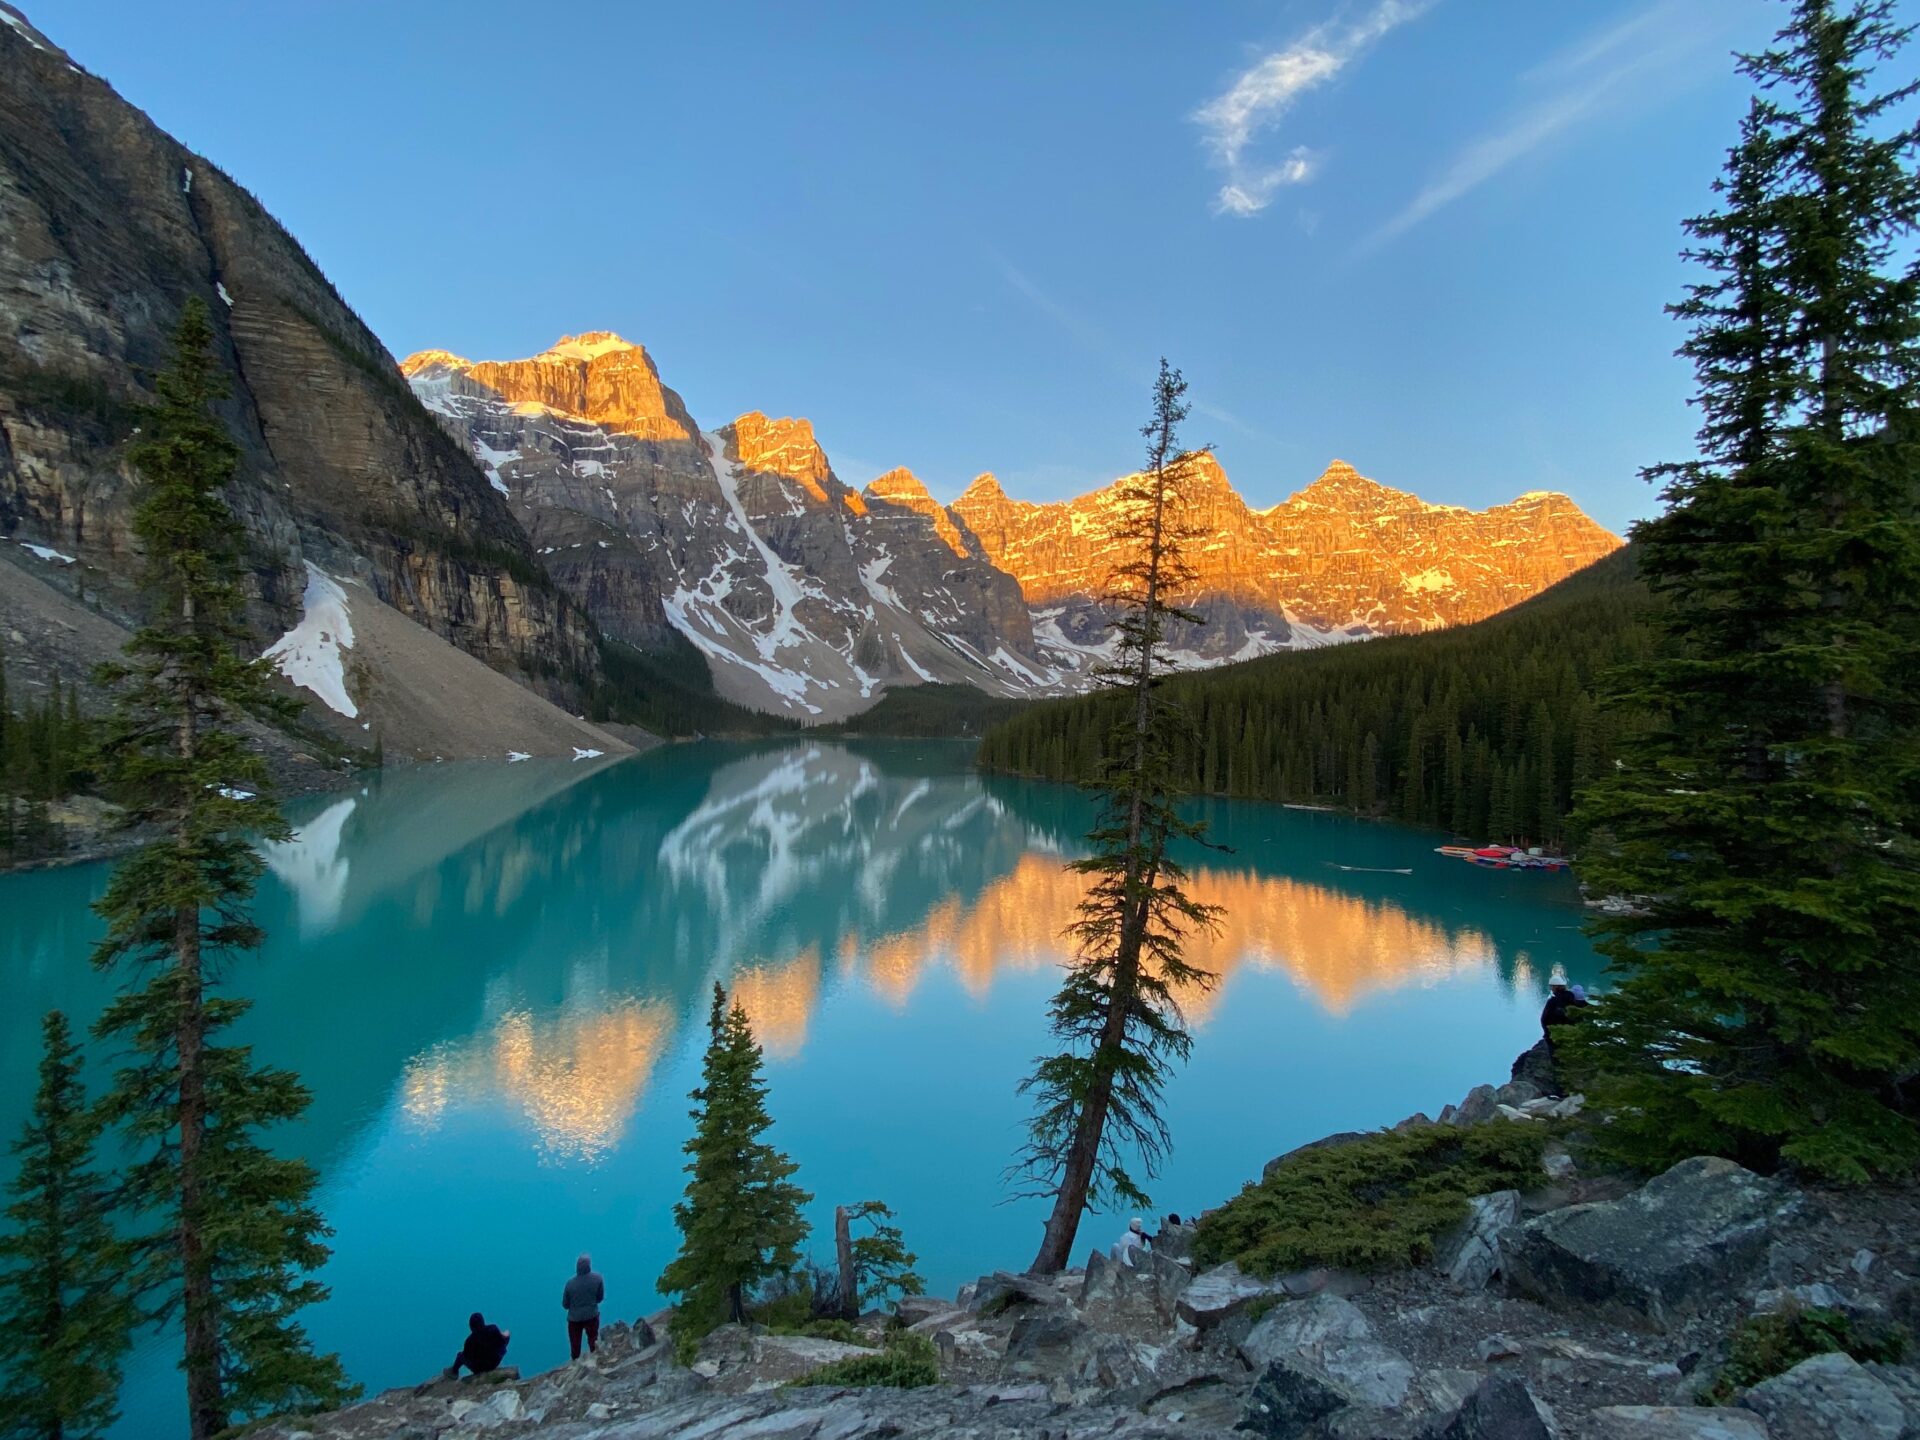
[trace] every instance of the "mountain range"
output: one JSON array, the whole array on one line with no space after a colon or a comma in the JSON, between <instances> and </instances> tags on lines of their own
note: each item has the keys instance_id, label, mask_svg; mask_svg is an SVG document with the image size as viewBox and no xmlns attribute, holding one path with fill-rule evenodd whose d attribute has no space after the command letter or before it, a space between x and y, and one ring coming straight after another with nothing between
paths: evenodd
<instances>
[{"instance_id":1,"label":"mountain range","mask_svg":"<svg viewBox=\"0 0 1920 1440\"><path fill-rule=\"evenodd\" d=\"M986 474L945 505L906 467L854 486L837 473L808 421L749 413L709 429L698 423L643 348L604 331L572 336L528 360L474 361L431 350L397 363L290 234L239 184L165 133L0 0L0 637L15 694L86 677L139 616L128 445L184 304L198 297L213 315L216 351L233 384L220 413L243 453L228 499L249 533L249 615L262 647L315 698L313 721L341 741L419 757L609 749L621 742L576 718L587 710L623 719L608 679L616 648L631 659L699 657L720 697L809 723L860 712L890 688L942 681L1015 697L1083 690L1110 646L1102 597L1114 555L1105 535L1116 488L1045 505L1011 498ZM1457 624L1503 609L1619 544L1564 497L1536 492L1483 512L1427 504L1335 464L1288 500L1263 511L1246 506L1212 456L1184 463L1200 573L1190 601L1207 623L1183 640L1182 663L1200 666L1332 641Z\"/></svg>"},{"instance_id":2,"label":"mountain range","mask_svg":"<svg viewBox=\"0 0 1920 1440\"><path fill-rule=\"evenodd\" d=\"M721 692L741 703L807 718L845 716L891 685L963 682L997 694L1057 694L1083 689L1111 649L1109 577L1124 555L1111 534L1124 480L1071 501L1040 504L1010 498L991 474L979 475L951 505L938 502L910 468L894 468L856 490L838 475L808 421L749 412L711 430L701 429L645 349L607 331L568 336L528 360L472 362L442 349L416 353L400 365L422 402L479 460L526 527L550 573L617 639L645 648L669 625L708 657ZM1433 504L1366 479L1341 460L1285 502L1256 512L1238 495L1215 456L1202 452L1181 463L1180 484L1196 580L1185 600L1206 622L1179 639L1178 660L1194 668L1297 648L1468 622L1507 608L1619 545L1564 496L1536 491L1484 512Z\"/></svg>"}]
</instances>

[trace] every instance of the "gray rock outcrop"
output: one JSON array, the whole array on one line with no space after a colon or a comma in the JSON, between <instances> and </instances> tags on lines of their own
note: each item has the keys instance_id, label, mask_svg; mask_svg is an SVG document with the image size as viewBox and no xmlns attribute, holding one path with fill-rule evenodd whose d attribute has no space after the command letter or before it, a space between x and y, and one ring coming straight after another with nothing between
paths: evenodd
<instances>
[{"instance_id":1,"label":"gray rock outcrop","mask_svg":"<svg viewBox=\"0 0 1920 1440\"><path fill-rule=\"evenodd\" d=\"M1816 1356L1748 1390L1738 1403L1762 1418L1772 1434L1783 1440L1803 1436L1834 1440L1902 1440L1908 1433L1909 1413L1895 1392L1849 1356L1837 1352Z\"/></svg>"},{"instance_id":2,"label":"gray rock outcrop","mask_svg":"<svg viewBox=\"0 0 1920 1440\"><path fill-rule=\"evenodd\" d=\"M1560 1440L1553 1421L1522 1381L1513 1376L1498 1373L1487 1376L1469 1397L1441 1434L1441 1440Z\"/></svg>"},{"instance_id":3,"label":"gray rock outcrop","mask_svg":"<svg viewBox=\"0 0 1920 1440\"><path fill-rule=\"evenodd\" d=\"M1587 1430L1591 1440L1772 1440L1766 1425L1755 1415L1739 1410L1721 1408L1636 1405L1605 1407L1595 1410L1587 1418Z\"/></svg>"},{"instance_id":4,"label":"gray rock outcrop","mask_svg":"<svg viewBox=\"0 0 1920 1440\"><path fill-rule=\"evenodd\" d=\"M1284 1281L1263 1279L1245 1274L1236 1264L1230 1262L1201 1273L1183 1290L1177 1305L1179 1317L1202 1330L1217 1327L1258 1299L1285 1296L1286 1290Z\"/></svg>"},{"instance_id":5,"label":"gray rock outcrop","mask_svg":"<svg viewBox=\"0 0 1920 1440\"><path fill-rule=\"evenodd\" d=\"M1507 1190L1474 1197L1469 1201L1469 1215L1435 1244L1434 1267L1462 1290L1483 1290L1500 1267L1500 1235L1519 1221L1521 1197L1518 1191Z\"/></svg>"},{"instance_id":6,"label":"gray rock outcrop","mask_svg":"<svg viewBox=\"0 0 1920 1440\"><path fill-rule=\"evenodd\" d=\"M1508 1229L1501 1238L1504 1275L1511 1287L1552 1307L1594 1307L1624 1322L1660 1330L1744 1285L1763 1265L1770 1230L1795 1204L1786 1188L1724 1160L1702 1157L1684 1161L1621 1200L1570 1206Z\"/></svg>"},{"instance_id":7,"label":"gray rock outcrop","mask_svg":"<svg viewBox=\"0 0 1920 1440\"><path fill-rule=\"evenodd\" d=\"M362 583L382 602L476 658L557 699L577 698L598 664L590 623L545 574L521 526L470 455L443 432L396 377L393 359L286 230L248 192L42 38L0 24L0 313L0 536L35 542L75 560L46 573L118 619L136 612L132 480L124 449L187 300L200 299L211 317L214 353L234 390L218 411L240 449L240 467L225 496L248 532L251 621L263 646L299 618L307 562Z\"/></svg>"}]
</instances>

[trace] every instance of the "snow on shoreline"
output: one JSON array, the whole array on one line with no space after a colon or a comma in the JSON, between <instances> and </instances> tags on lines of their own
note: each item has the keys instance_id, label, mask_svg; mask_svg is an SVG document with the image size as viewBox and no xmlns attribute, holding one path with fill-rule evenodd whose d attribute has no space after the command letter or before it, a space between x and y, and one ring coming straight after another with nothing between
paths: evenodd
<instances>
[{"instance_id":1,"label":"snow on shoreline","mask_svg":"<svg viewBox=\"0 0 1920 1440\"><path fill-rule=\"evenodd\" d=\"M347 718L356 718L359 712L346 687L341 654L353 646L354 636L345 593L339 583L307 561L307 583L303 597L302 621L263 653L289 681L316 694L328 707Z\"/></svg>"}]
</instances>

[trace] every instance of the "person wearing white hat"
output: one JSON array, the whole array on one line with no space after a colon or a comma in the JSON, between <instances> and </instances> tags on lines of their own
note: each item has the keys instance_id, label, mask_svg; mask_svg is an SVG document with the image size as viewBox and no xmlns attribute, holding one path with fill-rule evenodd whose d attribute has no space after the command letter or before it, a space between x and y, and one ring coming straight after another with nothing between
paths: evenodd
<instances>
[{"instance_id":1,"label":"person wearing white hat","mask_svg":"<svg viewBox=\"0 0 1920 1440\"><path fill-rule=\"evenodd\" d=\"M1130 1268L1136 1265L1135 1253L1152 1244L1152 1237L1145 1232L1143 1218L1136 1216L1130 1220L1128 1228L1109 1250L1109 1258Z\"/></svg>"},{"instance_id":2,"label":"person wearing white hat","mask_svg":"<svg viewBox=\"0 0 1920 1440\"><path fill-rule=\"evenodd\" d=\"M1548 977L1548 1002L1540 1014L1540 1032L1548 1038L1548 1055L1558 1061L1560 1056L1553 1056L1553 1031L1580 1019L1580 1011L1587 1007L1586 996L1572 994L1572 984L1567 977L1567 966L1553 966L1553 972Z\"/></svg>"}]
</instances>

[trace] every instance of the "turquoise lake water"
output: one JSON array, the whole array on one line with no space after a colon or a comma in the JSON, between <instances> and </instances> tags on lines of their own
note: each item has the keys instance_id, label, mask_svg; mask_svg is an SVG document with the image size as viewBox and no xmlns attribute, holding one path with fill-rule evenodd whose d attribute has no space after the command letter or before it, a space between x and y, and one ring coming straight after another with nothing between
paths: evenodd
<instances>
[{"instance_id":1,"label":"turquoise lake water","mask_svg":"<svg viewBox=\"0 0 1920 1440\"><path fill-rule=\"evenodd\" d=\"M315 1094L311 1112L275 1142L315 1163L336 1253L322 1275L334 1293L305 1323L370 1391L425 1379L452 1356L474 1308L514 1331L510 1360L530 1373L566 1358L560 1287L583 1249L607 1276L609 1320L657 1309L653 1282L676 1248L672 1218L712 982L739 994L767 1051L774 1139L798 1161L826 1259L834 1204L881 1198L893 1207L934 1293L1033 1258L1045 1212L1038 1202L1005 1203L1002 1175L1022 1138L1017 1084L1047 1045L1043 1015L1079 881L1064 870L1091 813L1076 790L974 775L964 745L803 742L777 746L674 746L616 762L419 766L292 807L298 839L273 851L255 912L272 937L232 978L256 1006L240 1030L263 1060L297 1070ZM1600 977L1572 879L1476 870L1434 854L1435 834L1256 803L1205 802L1218 850L1189 854L1197 896L1227 907L1221 931L1201 953L1220 986L1192 1003L1194 1055L1166 1095L1176 1150L1152 1192L1158 1210L1194 1211L1223 1201L1275 1154L1333 1130L1383 1126L1497 1080L1534 1037L1548 969L1558 961L1589 985ZM86 964L106 865L0 877L0 1138L16 1134L31 1098L41 1013L56 1006L89 1024L109 991ZM163 1436L183 1430L175 1341L150 1334L129 1362L123 1435ZM1126 1218L1095 1215L1081 1227L1079 1251L1113 1240Z\"/></svg>"}]
</instances>

